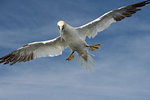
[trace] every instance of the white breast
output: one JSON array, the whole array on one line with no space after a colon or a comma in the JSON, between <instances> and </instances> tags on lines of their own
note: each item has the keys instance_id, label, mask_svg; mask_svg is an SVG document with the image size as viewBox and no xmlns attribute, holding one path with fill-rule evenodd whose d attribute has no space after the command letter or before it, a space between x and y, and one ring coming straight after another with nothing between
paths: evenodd
<instances>
[{"instance_id":1,"label":"white breast","mask_svg":"<svg viewBox=\"0 0 150 100\"><path fill-rule=\"evenodd\" d=\"M64 40L67 42L71 49L76 51L80 49L81 49L86 46L85 40L84 42L80 37L80 35L79 35L77 30L73 29L67 29L69 30L64 30L63 35L62 35Z\"/></svg>"}]
</instances>

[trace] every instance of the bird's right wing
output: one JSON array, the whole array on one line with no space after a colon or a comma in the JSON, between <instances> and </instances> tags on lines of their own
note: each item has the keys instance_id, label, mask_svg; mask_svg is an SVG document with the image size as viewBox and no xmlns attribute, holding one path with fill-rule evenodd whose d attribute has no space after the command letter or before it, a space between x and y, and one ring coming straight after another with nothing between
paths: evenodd
<instances>
[{"instance_id":1,"label":"bird's right wing","mask_svg":"<svg viewBox=\"0 0 150 100\"><path fill-rule=\"evenodd\" d=\"M6 64L10 63L10 65L12 65L16 63L17 62L24 62L37 58L41 57L45 57L49 56L51 57L61 55L63 50L67 47L67 45L65 41L65 39L64 41L61 37L57 37L57 38L51 40L39 42L36 42L30 43L12 52L1 58L0 59L0 63L2 63Z\"/></svg>"},{"instance_id":2,"label":"bird's right wing","mask_svg":"<svg viewBox=\"0 0 150 100\"><path fill-rule=\"evenodd\" d=\"M115 22L120 21L125 18L128 17L132 16L132 14L133 14L140 10L142 10L138 8L144 6L145 6L145 5L150 3L150 0L146 0L148 1L145 1L133 4L119 8L111 11L107 13L106 13L100 17L95 20L84 25L76 28L79 32L82 39L85 39L86 36L90 37L88 38L94 37L96 36L98 32L102 31L111 25L111 24Z\"/></svg>"}]
</instances>

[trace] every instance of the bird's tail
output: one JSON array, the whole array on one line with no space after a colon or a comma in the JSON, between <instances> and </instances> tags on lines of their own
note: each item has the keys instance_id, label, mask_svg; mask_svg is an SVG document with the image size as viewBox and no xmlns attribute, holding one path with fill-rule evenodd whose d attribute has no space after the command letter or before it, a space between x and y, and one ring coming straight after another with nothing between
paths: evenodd
<instances>
[{"instance_id":1,"label":"bird's tail","mask_svg":"<svg viewBox=\"0 0 150 100\"><path fill-rule=\"evenodd\" d=\"M78 59L77 59L81 66L81 67L84 61L84 64L87 70L88 69L89 71L91 71L91 64L93 64L93 67L95 62L94 59L91 56L95 56L93 54L90 54L88 51L83 53L82 54L80 53L78 54ZM90 63L92 63L90 64Z\"/></svg>"}]
</instances>

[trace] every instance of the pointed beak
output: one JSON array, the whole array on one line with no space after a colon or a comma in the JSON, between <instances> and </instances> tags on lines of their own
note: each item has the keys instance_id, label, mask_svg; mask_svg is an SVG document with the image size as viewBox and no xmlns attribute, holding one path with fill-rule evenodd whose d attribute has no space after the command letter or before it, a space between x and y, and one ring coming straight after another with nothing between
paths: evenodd
<instances>
[{"instance_id":1,"label":"pointed beak","mask_svg":"<svg viewBox=\"0 0 150 100\"><path fill-rule=\"evenodd\" d=\"M64 30L64 25L62 26L58 26L58 28L61 35Z\"/></svg>"},{"instance_id":2,"label":"pointed beak","mask_svg":"<svg viewBox=\"0 0 150 100\"><path fill-rule=\"evenodd\" d=\"M62 34L63 30L62 32L62 27L58 26L58 29L61 37L61 41L62 41L62 37L63 33Z\"/></svg>"},{"instance_id":3,"label":"pointed beak","mask_svg":"<svg viewBox=\"0 0 150 100\"><path fill-rule=\"evenodd\" d=\"M60 33L60 34L61 38L61 42L63 38L62 33Z\"/></svg>"}]
</instances>

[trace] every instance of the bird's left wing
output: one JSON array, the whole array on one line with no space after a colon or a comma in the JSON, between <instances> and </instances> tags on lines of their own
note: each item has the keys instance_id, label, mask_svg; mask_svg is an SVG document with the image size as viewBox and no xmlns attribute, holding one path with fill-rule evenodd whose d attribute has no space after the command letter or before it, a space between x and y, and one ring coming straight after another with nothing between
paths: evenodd
<instances>
[{"instance_id":1,"label":"bird's left wing","mask_svg":"<svg viewBox=\"0 0 150 100\"><path fill-rule=\"evenodd\" d=\"M144 6L145 6L145 5L150 3L150 0L145 1L141 2L126 6L113 10L107 13L106 13L100 17L93 21L87 24L76 28L78 30L81 37L81 38L85 39L86 36L90 37L88 38L94 37L96 36L98 32L102 31L108 27L110 27L108 26L115 22L120 21L125 18L128 17L129 17L133 14L140 10L142 10L138 8Z\"/></svg>"},{"instance_id":2,"label":"bird's left wing","mask_svg":"<svg viewBox=\"0 0 150 100\"><path fill-rule=\"evenodd\" d=\"M63 50L67 47L67 46L66 42L62 39L60 38L62 37L58 37L52 40L47 41L37 42L30 43L12 52L1 58L0 59L0 63L2 63L6 64L10 63L10 65L12 65L16 63L17 62L25 62L36 58L49 56L51 57L61 55Z\"/></svg>"}]
</instances>

